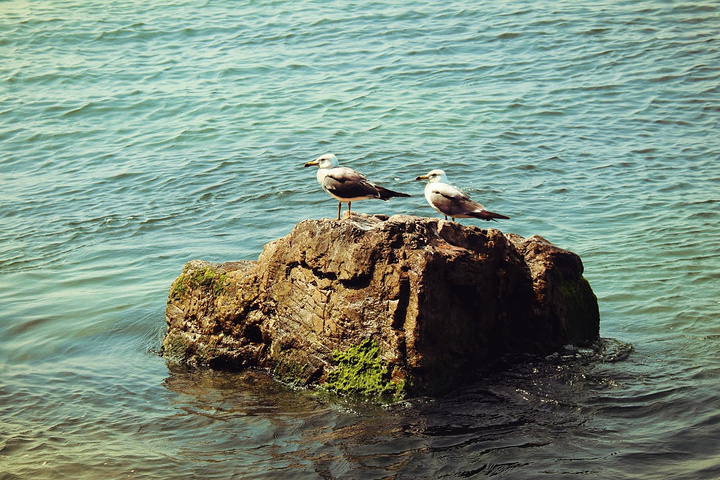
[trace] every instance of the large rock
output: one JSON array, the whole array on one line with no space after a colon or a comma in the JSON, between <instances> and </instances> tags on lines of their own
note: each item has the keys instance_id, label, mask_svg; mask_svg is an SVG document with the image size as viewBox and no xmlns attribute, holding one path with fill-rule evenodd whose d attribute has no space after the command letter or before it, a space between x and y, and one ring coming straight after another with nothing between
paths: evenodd
<instances>
[{"instance_id":1,"label":"large rock","mask_svg":"<svg viewBox=\"0 0 720 480\"><path fill-rule=\"evenodd\" d=\"M335 389L365 393L430 393L453 384L466 373L511 353L547 354L567 344L584 345L599 338L599 316L596 298L583 275L583 265L577 254L558 248L538 236L527 238L441 220L406 216L375 216L357 215L345 220L307 220L299 223L289 235L266 245L258 260L217 264L194 260L188 263L171 288L167 308L168 331L163 343L163 355L193 365L238 369L252 367L269 369L280 378L304 384L325 383ZM379 385L366 386L367 378L352 378L370 372Z\"/></svg>"}]
</instances>

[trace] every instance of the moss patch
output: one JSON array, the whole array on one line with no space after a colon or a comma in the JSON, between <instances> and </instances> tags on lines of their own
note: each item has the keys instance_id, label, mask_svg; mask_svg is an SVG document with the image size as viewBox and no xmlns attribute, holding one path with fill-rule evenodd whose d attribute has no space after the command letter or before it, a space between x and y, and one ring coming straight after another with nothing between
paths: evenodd
<instances>
[{"instance_id":1,"label":"moss patch","mask_svg":"<svg viewBox=\"0 0 720 480\"><path fill-rule=\"evenodd\" d=\"M171 287L170 299L174 300L178 300L187 293L187 288L185 276L184 274L181 274L174 282Z\"/></svg>"},{"instance_id":2,"label":"moss patch","mask_svg":"<svg viewBox=\"0 0 720 480\"><path fill-rule=\"evenodd\" d=\"M565 327L568 342L573 344L582 345L597 339L599 335L599 313L597 304L597 300L588 281L584 277L580 277L579 281L575 282L567 281L562 281L559 286L564 301L567 307L567 311L565 321Z\"/></svg>"},{"instance_id":3,"label":"moss patch","mask_svg":"<svg viewBox=\"0 0 720 480\"><path fill-rule=\"evenodd\" d=\"M293 385L297 385L302 384L302 379L304 378L309 367L307 363L301 364L289 359L283 359L275 365L272 372L274 377L282 382Z\"/></svg>"},{"instance_id":4,"label":"moss patch","mask_svg":"<svg viewBox=\"0 0 720 480\"><path fill-rule=\"evenodd\" d=\"M182 335L178 335L168 334L163 341L161 354L165 357L173 361L181 362L185 361L188 354L189 346L188 344Z\"/></svg>"},{"instance_id":5,"label":"moss patch","mask_svg":"<svg viewBox=\"0 0 720 480\"><path fill-rule=\"evenodd\" d=\"M201 288L218 296L224 292L224 285L226 278L226 274L217 272L211 267L206 267L194 271L190 271L186 268L180 276L176 279L171 288L170 297L173 300L178 300L188 293L189 289Z\"/></svg>"},{"instance_id":6,"label":"moss patch","mask_svg":"<svg viewBox=\"0 0 720 480\"><path fill-rule=\"evenodd\" d=\"M192 283L197 286L207 289L212 289L214 294L218 295L223 292L226 275L217 273L212 267L206 267L206 268L195 271L190 278Z\"/></svg>"},{"instance_id":7,"label":"moss patch","mask_svg":"<svg viewBox=\"0 0 720 480\"><path fill-rule=\"evenodd\" d=\"M365 397L370 399L391 400L400 400L406 396L406 381L395 382L391 378L387 365L380 356L379 347L375 341L368 339L342 352L338 351L333 352L333 360L337 365L335 369L328 373L325 385L328 389L339 393Z\"/></svg>"}]
</instances>

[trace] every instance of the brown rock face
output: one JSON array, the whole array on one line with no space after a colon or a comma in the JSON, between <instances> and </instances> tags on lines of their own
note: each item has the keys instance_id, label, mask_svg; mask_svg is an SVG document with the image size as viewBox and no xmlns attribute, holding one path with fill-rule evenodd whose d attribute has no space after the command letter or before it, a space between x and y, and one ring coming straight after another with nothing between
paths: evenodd
<instances>
[{"instance_id":1,"label":"brown rock face","mask_svg":"<svg viewBox=\"0 0 720 480\"><path fill-rule=\"evenodd\" d=\"M549 353L568 343L587 344L599 338L598 302L583 274L582 262L576 254L554 246L539 237L526 238L435 219L401 216L390 217L357 215L345 220L307 220L299 223L289 235L266 245L257 261L216 264L192 260L171 287L167 310L168 331L162 347L165 355L193 365L229 368L261 367L270 369L279 377L307 384L322 383L334 366L333 351L344 351L370 338L376 342L390 378L395 382L405 380L415 393L428 393L450 384L461 375L508 353Z\"/></svg>"}]
</instances>

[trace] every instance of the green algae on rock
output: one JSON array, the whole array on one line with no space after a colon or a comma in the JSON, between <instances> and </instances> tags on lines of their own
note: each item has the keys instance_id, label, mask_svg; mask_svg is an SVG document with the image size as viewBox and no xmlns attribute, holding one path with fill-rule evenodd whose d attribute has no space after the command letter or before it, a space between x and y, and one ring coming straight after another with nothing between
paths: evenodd
<instances>
[{"instance_id":1,"label":"green algae on rock","mask_svg":"<svg viewBox=\"0 0 720 480\"><path fill-rule=\"evenodd\" d=\"M187 293L189 288L212 288L214 294L218 295L222 293L226 276L226 273L218 273L212 266L208 265L200 269L190 270L187 265L181 274L175 281L171 287L170 298L178 298Z\"/></svg>"},{"instance_id":2,"label":"green algae on rock","mask_svg":"<svg viewBox=\"0 0 720 480\"><path fill-rule=\"evenodd\" d=\"M327 375L324 386L328 389L341 394L348 394L373 399L402 400L407 394L405 380L393 381L387 363L381 358L378 343L370 339L366 339L361 344L351 347L344 351L334 350L332 357L335 367Z\"/></svg>"}]
</instances>

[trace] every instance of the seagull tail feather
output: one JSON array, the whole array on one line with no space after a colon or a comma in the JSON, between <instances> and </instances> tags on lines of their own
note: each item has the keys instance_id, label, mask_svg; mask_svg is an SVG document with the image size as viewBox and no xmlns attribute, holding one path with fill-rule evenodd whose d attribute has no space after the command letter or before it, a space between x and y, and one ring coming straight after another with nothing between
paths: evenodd
<instances>
[{"instance_id":1,"label":"seagull tail feather","mask_svg":"<svg viewBox=\"0 0 720 480\"><path fill-rule=\"evenodd\" d=\"M488 221L498 219L509 219L510 217L504 215L489 211L485 210L481 210L479 211L468 212L467 215L480 219Z\"/></svg>"},{"instance_id":2,"label":"seagull tail feather","mask_svg":"<svg viewBox=\"0 0 720 480\"><path fill-rule=\"evenodd\" d=\"M387 200L393 197L410 197L409 194L393 191L379 186L375 186L379 194L379 198L383 200Z\"/></svg>"}]
</instances>

